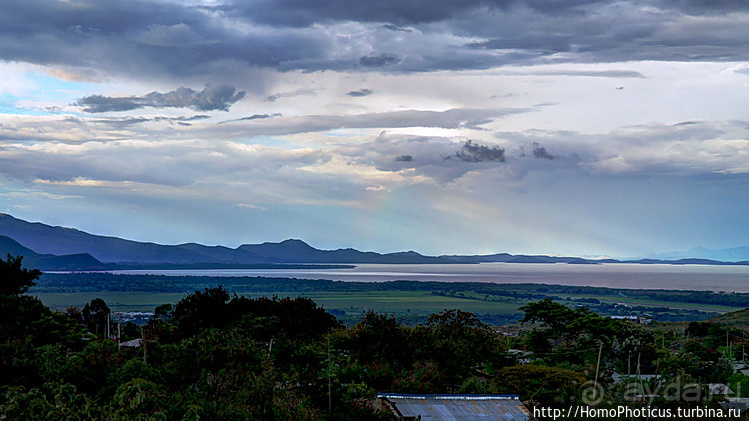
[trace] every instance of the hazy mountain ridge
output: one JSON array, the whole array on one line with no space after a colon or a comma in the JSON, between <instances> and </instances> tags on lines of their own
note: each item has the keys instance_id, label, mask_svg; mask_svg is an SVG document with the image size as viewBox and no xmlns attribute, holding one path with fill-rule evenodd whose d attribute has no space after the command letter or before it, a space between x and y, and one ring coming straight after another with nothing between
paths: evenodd
<instances>
[{"instance_id":1,"label":"hazy mountain ridge","mask_svg":"<svg viewBox=\"0 0 749 421\"><path fill-rule=\"evenodd\" d=\"M43 270L83 270L106 269L106 265L96 259L88 253L84 253L63 255L39 254L30 249L25 247L16 241L9 237L0 235L0 257L4 258L8 254L16 256L18 255L23 256L23 266L29 268L37 268Z\"/></svg>"},{"instance_id":2,"label":"hazy mountain ridge","mask_svg":"<svg viewBox=\"0 0 749 421\"><path fill-rule=\"evenodd\" d=\"M742 261L749 261L749 247L738 247L723 249L713 249L702 247L696 247L686 251L681 251L653 254L651 257L656 259L667 260L691 258L699 258L723 261L737 262Z\"/></svg>"},{"instance_id":3,"label":"hazy mountain ridge","mask_svg":"<svg viewBox=\"0 0 749 421\"><path fill-rule=\"evenodd\" d=\"M290 239L277 243L245 244L234 249L222 246L207 246L194 243L175 245L164 245L127 240L115 237L100 236L69 228L51 226L39 223L32 223L4 214L0 214L0 234L16 241L19 246L0 247L0 254L32 254L66 255L84 253L90 254L96 261L97 266L114 263L121 264L164 264L181 265L210 264L225 265L270 263L455 263L448 259L421 255L413 251L401 253L382 254L373 252L363 252L351 248L334 250L320 250L312 247L300 240Z\"/></svg>"},{"instance_id":4,"label":"hazy mountain ridge","mask_svg":"<svg viewBox=\"0 0 749 421\"><path fill-rule=\"evenodd\" d=\"M289 239L278 243L244 244L234 249L223 246L207 246L195 243L188 243L177 245L165 245L127 240L115 237L93 235L76 229L50 226L42 223L31 223L0 212L0 257L7 254L24 255L27 266L34 266L47 270L98 270L118 268L123 269L123 265L143 267L163 265L190 267L237 267L243 265L266 264L358 264L369 263L392 264L450 264L461 263L468 264L493 262L547 264L561 263L572 264L629 263L648 264L704 264L717 265L734 264L749 265L749 261L729 262L708 259L688 258L674 260L646 259L623 261L613 259L597 260L561 256L496 254L486 255L456 255L426 256L413 251L389 253L364 252L351 248L332 250L320 250L298 239Z\"/></svg>"}]
</instances>

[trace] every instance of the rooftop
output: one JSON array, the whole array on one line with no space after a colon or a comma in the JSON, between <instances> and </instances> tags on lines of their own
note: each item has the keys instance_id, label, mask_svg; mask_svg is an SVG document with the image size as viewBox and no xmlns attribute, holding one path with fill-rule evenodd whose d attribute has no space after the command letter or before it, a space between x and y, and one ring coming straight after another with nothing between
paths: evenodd
<instances>
[{"instance_id":1,"label":"rooftop","mask_svg":"<svg viewBox=\"0 0 749 421\"><path fill-rule=\"evenodd\" d=\"M377 397L386 403L387 407L402 419L438 420L442 421L455 420L529 420L531 415L516 395L495 395L457 394L445 395L381 393Z\"/></svg>"}]
</instances>

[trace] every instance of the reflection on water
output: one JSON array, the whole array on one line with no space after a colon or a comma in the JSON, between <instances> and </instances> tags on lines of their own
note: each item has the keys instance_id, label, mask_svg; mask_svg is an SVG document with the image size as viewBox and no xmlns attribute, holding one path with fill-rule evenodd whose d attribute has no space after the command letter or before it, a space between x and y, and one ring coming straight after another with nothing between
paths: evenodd
<instances>
[{"instance_id":1,"label":"reflection on water","mask_svg":"<svg viewBox=\"0 0 749 421\"><path fill-rule=\"evenodd\" d=\"M717 291L749 292L749 266L675 265L608 264L592 265L496 263L478 264L426 264L422 265L384 264L361 264L352 269L220 269L198 270L141 270L119 271L114 273L208 276L255 276L369 282L403 280L453 282L537 283L624 288L698 290Z\"/></svg>"}]
</instances>

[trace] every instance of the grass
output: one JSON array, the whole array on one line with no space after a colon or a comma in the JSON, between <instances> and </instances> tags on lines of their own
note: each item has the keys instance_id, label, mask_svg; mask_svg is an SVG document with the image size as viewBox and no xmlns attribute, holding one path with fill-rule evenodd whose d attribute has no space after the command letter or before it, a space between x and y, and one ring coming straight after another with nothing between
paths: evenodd
<instances>
[{"instance_id":1,"label":"grass","mask_svg":"<svg viewBox=\"0 0 749 421\"><path fill-rule=\"evenodd\" d=\"M595 295L577 295L570 298L580 299L578 298L594 298L607 303L617 303L626 304L632 306L651 306L678 309L691 309L721 313L726 313L736 311L736 307L698 303L676 302L669 302L650 299L644 299L625 297L614 295L607 296Z\"/></svg>"},{"instance_id":2,"label":"grass","mask_svg":"<svg viewBox=\"0 0 749 421\"><path fill-rule=\"evenodd\" d=\"M652 312L657 315L657 320L703 320L716 315L738 310L736 298L749 302L749 297L734 295L724 297L703 291L696 297L689 291L657 292L586 287L569 287L553 285L418 282L362 283L247 277L225 278L178 276L147 276L92 274L46 275L30 293L40 298L45 305L57 310L63 310L71 306L82 307L96 297L104 299L113 311L134 311L151 312L159 305L169 303L174 304L190 292L223 285L232 293L250 296L308 297L347 323L357 320L367 311L393 314L405 320L422 322L432 314L449 309L458 309L476 314L489 324L499 325L518 321L522 314L516 310L528 302L550 297L568 306L583 305L601 313L625 315L640 312ZM665 301L680 297L684 297L685 301ZM734 306L723 305L729 303L734 299ZM614 305L625 303L628 307Z\"/></svg>"},{"instance_id":3,"label":"grass","mask_svg":"<svg viewBox=\"0 0 749 421\"><path fill-rule=\"evenodd\" d=\"M102 298L113 311L120 311L127 312L132 311L153 312L156 306L167 303L174 303L188 294L180 293L164 293L142 292L135 291L131 292L116 292L103 291L99 292L75 292L71 293L39 292L31 294L42 300L43 304L55 310L62 311L71 306L82 307L95 298Z\"/></svg>"},{"instance_id":4,"label":"grass","mask_svg":"<svg viewBox=\"0 0 749 421\"><path fill-rule=\"evenodd\" d=\"M308 297L327 310L333 310L337 317L347 322L358 320L365 311L372 310L376 312L392 314L402 318L426 319L429 315L448 309L458 309L478 314L491 314L512 317L517 313L516 309L522 304L499 303L433 295L429 292L415 291L338 292L311 292L303 293L279 291L273 294L267 293L248 293L243 295L255 297L276 295L280 297ZM46 305L53 309L62 311L71 306L82 307L95 298L102 298L113 311L131 312L135 311L152 312L156 306L167 303L175 303L187 294L181 293L141 292L103 292L63 293L39 292L34 294Z\"/></svg>"}]
</instances>

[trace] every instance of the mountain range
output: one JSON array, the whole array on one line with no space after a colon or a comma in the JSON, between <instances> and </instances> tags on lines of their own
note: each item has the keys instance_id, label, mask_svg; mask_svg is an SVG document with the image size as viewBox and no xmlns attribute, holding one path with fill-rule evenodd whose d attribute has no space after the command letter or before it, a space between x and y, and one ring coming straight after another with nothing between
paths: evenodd
<instances>
[{"instance_id":1,"label":"mountain range","mask_svg":"<svg viewBox=\"0 0 749 421\"><path fill-rule=\"evenodd\" d=\"M736 262L749 260L749 247L737 247L717 250L703 247L696 247L685 251L681 251L655 254L651 256L653 258L670 260L697 257L714 260Z\"/></svg>"},{"instance_id":2,"label":"mountain range","mask_svg":"<svg viewBox=\"0 0 749 421\"><path fill-rule=\"evenodd\" d=\"M166 267L173 268L237 268L255 265L322 264L353 264L370 263L393 264L439 264L500 262L509 263L559 263L576 264L631 263L649 264L658 263L681 264L734 264L749 265L749 261L727 262L707 259L681 258L677 260L649 259L623 261L611 259L593 260L576 257L563 257L539 255L515 255L504 253L485 255L456 255L426 256L413 251L389 253L364 252L350 248L331 250L319 250L298 239L289 239L278 243L244 244L236 248L189 243L177 245L166 245L128 240L115 237L94 235L75 229L28 222L0 212L0 257L8 254L24 256L24 266L47 270L101 270Z\"/></svg>"}]
</instances>

